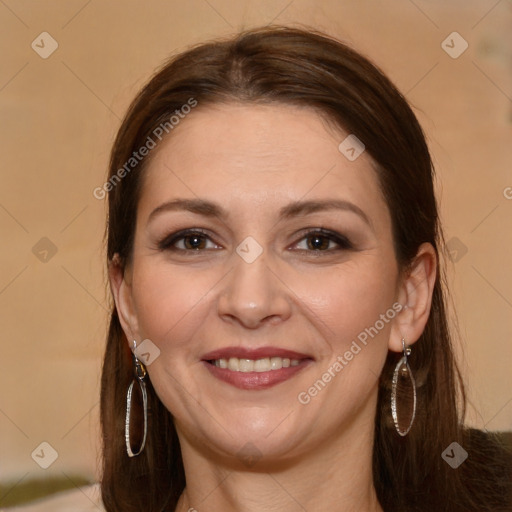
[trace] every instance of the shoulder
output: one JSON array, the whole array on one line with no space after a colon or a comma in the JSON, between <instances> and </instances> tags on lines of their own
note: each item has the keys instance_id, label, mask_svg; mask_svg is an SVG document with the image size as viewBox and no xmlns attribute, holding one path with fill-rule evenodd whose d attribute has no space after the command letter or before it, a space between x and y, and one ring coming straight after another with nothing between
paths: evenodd
<instances>
[{"instance_id":1,"label":"shoulder","mask_svg":"<svg viewBox=\"0 0 512 512\"><path fill-rule=\"evenodd\" d=\"M97 484L93 485L59 493L51 497L36 501L36 502L11 509L10 510L21 512L47 512L50 510L53 512L105 512L101 499L100 486Z\"/></svg>"}]
</instances>

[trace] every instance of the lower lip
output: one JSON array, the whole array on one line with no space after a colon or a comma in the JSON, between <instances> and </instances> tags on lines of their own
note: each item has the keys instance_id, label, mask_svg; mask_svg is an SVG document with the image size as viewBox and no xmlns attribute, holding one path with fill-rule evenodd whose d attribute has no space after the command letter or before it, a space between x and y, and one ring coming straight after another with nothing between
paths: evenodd
<instances>
[{"instance_id":1,"label":"lower lip","mask_svg":"<svg viewBox=\"0 0 512 512\"><path fill-rule=\"evenodd\" d=\"M267 389L291 378L311 363L311 359L300 360L300 365L263 372L242 372L225 369L218 367L213 364L203 361L207 368L213 376L240 389L249 390L260 390Z\"/></svg>"}]
</instances>

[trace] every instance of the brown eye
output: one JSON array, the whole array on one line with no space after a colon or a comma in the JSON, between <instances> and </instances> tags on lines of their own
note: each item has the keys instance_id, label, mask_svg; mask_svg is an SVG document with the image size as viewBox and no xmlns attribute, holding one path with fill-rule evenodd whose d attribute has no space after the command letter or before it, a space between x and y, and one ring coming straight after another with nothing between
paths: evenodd
<instances>
[{"instance_id":1,"label":"brown eye","mask_svg":"<svg viewBox=\"0 0 512 512\"><path fill-rule=\"evenodd\" d=\"M206 245L206 237L203 235L199 235L193 234L195 235L187 235L182 237L184 248L194 250L204 249Z\"/></svg>"},{"instance_id":2,"label":"brown eye","mask_svg":"<svg viewBox=\"0 0 512 512\"><path fill-rule=\"evenodd\" d=\"M328 249L330 244L331 240L325 236L321 235L313 235L306 237L308 249L313 250L323 250Z\"/></svg>"},{"instance_id":3,"label":"brown eye","mask_svg":"<svg viewBox=\"0 0 512 512\"><path fill-rule=\"evenodd\" d=\"M219 248L219 246L213 242L207 234L197 230L185 230L170 235L166 237L158 243L159 250L180 251L200 251Z\"/></svg>"},{"instance_id":4,"label":"brown eye","mask_svg":"<svg viewBox=\"0 0 512 512\"><path fill-rule=\"evenodd\" d=\"M295 248L305 251L322 252L330 252L340 250L345 250L352 249L353 247L350 241L344 236L340 234L322 229L309 232L295 245Z\"/></svg>"}]
</instances>

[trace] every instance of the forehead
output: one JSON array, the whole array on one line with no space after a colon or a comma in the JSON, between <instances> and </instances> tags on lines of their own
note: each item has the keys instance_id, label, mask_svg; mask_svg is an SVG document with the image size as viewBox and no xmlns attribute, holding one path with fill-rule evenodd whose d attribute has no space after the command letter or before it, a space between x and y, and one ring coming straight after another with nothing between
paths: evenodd
<instances>
[{"instance_id":1,"label":"forehead","mask_svg":"<svg viewBox=\"0 0 512 512\"><path fill-rule=\"evenodd\" d=\"M309 108L280 104L256 104L228 103L196 108L163 142L157 151L186 163L207 159L213 164L219 159L229 158L233 167L247 168L254 163L261 163L251 167L250 172L254 173L264 170L269 166L278 169L283 169L288 161L298 163L306 157L309 165L312 157L319 161L337 154L337 149L342 133L331 128L315 110ZM193 147L194 151L188 151Z\"/></svg>"},{"instance_id":2,"label":"forehead","mask_svg":"<svg viewBox=\"0 0 512 512\"><path fill-rule=\"evenodd\" d=\"M339 145L349 134L333 127L317 112L311 108L280 104L259 105L230 103L203 107L199 106L183 120L159 146L146 169L140 207L144 210L148 205L169 200L169 196L184 197L201 196L233 205L243 198L245 204L297 200L307 195L307 200L328 195L349 196L356 201L373 204L376 216L386 206L381 193L372 158L364 152L355 161L350 161L339 151Z\"/></svg>"}]
</instances>

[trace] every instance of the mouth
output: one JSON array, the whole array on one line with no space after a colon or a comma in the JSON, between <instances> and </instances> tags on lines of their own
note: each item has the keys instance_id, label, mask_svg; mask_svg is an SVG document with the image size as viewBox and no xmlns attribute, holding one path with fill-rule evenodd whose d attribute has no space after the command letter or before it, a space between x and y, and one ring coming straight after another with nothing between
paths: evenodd
<instances>
[{"instance_id":1,"label":"mouth","mask_svg":"<svg viewBox=\"0 0 512 512\"><path fill-rule=\"evenodd\" d=\"M270 347L265 347L257 349L247 349L240 347L232 347L211 352L205 355L202 360L206 367L214 377L240 389L253 390L267 389L289 379L313 362L313 358L308 355L292 351Z\"/></svg>"}]
</instances>

